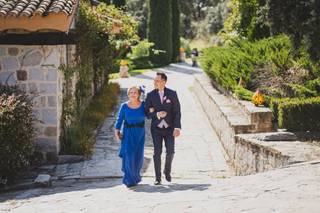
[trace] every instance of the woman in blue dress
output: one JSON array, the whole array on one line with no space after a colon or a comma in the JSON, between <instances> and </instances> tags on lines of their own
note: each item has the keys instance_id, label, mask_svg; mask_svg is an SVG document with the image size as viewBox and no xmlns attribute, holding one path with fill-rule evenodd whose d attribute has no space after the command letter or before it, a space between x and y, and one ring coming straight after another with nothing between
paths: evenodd
<instances>
[{"instance_id":1,"label":"woman in blue dress","mask_svg":"<svg viewBox=\"0 0 320 213\"><path fill-rule=\"evenodd\" d=\"M121 105L118 115L115 127L115 135L117 140L121 140L121 145L119 155L122 159L122 172L124 173L123 182L127 187L131 187L137 185L141 181L141 177L140 172L142 168L144 157L145 130L144 124L145 124L144 102L140 101L141 92L139 88L134 86L128 89L127 93L129 100Z\"/></svg>"}]
</instances>

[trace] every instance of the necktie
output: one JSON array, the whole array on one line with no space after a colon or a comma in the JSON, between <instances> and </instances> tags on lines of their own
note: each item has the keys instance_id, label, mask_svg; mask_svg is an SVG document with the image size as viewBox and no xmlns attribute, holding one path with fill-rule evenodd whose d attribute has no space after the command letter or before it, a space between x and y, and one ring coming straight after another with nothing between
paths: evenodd
<instances>
[{"instance_id":1,"label":"necktie","mask_svg":"<svg viewBox=\"0 0 320 213\"><path fill-rule=\"evenodd\" d=\"M161 103L163 103L163 95L164 95L163 91L159 91L159 92Z\"/></svg>"}]
</instances>

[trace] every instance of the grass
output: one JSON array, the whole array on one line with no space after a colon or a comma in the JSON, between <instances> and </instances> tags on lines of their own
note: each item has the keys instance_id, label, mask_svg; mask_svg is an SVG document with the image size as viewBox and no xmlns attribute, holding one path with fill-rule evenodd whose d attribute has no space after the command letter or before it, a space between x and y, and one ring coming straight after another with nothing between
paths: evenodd
<instances>
[{"instance_id":1,"label":"grass","mask_svg":"<svg viewBox=\"0 0 320 213\"><path fill-rule=\"evenodd\" d=\"M112 110L113 106L117 105L118 97L120 92L120 88L119 84L115 83L110 83L104 85L102 89L93 97L89 105L80 118L73 122L73 124L65 131L64 138L64 154L68 154L83 155L87 157L91 155L93 151L93 146L95 142L95 130L101 125L105 118L109 115Z\"/></svg>"},{"instance_id":2,"label":"grass","mask_svg":"<svg viewBox=\"0 0 320 213\"><path fill-rule=\"evenodd\" d=\"M129 70L129 74L130 76L134 76L142 74L145 72L150 71L150 69L136 69L134 70ZM109 74L109 79L116 79L120 78L119 75L119 73L111 73L113 74Z\"/></svg>"}]
</instances>

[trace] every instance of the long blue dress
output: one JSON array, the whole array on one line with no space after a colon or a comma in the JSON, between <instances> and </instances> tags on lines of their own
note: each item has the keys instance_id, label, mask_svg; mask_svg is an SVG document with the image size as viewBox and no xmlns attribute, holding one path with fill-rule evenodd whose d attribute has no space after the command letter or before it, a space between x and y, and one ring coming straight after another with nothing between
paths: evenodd
<instances>
[{"instance_id":1,"label":"long blue dress","mask_svg":"<svg viewBox=\"0 0 320 213\"><path fill-rule=\"evenodd\" d=\"M121 145L119 155L122 159L122 172L124 173L123 182L127 187L135 186L141 181L141 177L140 172L142 168L144 157L145 130L144 126L145 118L144 110L145 104L143 101L138 108L134 109L130 108L127 103L123 103L120 108L115 126L115 128L119 130L123 127L123 137L121 141Z\"/></svg>"}]
</instances>

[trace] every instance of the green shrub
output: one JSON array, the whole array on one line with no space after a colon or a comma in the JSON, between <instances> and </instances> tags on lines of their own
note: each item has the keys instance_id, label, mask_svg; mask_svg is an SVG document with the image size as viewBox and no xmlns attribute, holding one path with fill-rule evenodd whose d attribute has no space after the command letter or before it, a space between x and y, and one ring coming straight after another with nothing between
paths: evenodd
<instances>
[{"instance_id":1,"label":"green shrub","mask_svg":"<svg viewBox=\"0 0 320 213\"><path fill-rule=\"evenodd\" d=\"M23 171L28 168L33 154L35 150L35 129L33 125L35 120L33 112L31 98L15 86L12 87L0 85L0 157L0 182L3 180L7 180L11 182Z\"/></svg>"},{"instance_id":2,"label":"green shrub","mask_svg":"<svg viewBox=\"0 0 320 213\"><path fill-rule=\"evenodd\" d=\"M153 46L154 46L154 43L150 42L147 40L141 40L137 45L133 46L132 47L132 53L130 54L130 58L133 59L144 58L149 57L150 51L151 51Z\"/></svg>"},{"instance_id":3,"label":"green shrub","mask_svg":"<svg viewBox=\"0 0 320 213\"><path fill-rule=\"evenodd\" d=\"M306 83L306 87L311 90L314 91L316 91L319 96L320 94L320 76L319 78L312 80L311 80L307 82Z\"/></svg>"},{"instance_id":4,"label":"green shrub","mask_svg":"<svg viewBox=\"0 0 320 213\"><path fill-rule=\"evenodd\" d=\"M273 112L274 118L277 122L278 120L278 108L280 103L283 102L287 102L291 100L292 100L294 99L286 98L271 98L269 102L268 106L271 110Z\"/></svg>"},{"instance_id":5,"label":"green shrub","mask_svg":"<svg viewBox=\"0 0 320 213\"><path fill-rule=\"evenodd\" d=\"M317 92L309 89L306 87L302 85L296 84L283 84L282 87L286 97L295 97L304 98L313 97L317 96Z\"/></svg>"},{"instance_id":6,"label":"green shrub","mask_svg":"<svg viewBox=\"0 0 320 213\"><path fill-rule=\"evenodd\" d=\"M312 97L314 98L302 99L293 99L286 101L281 101L278 106L279 114L278 120L279 122L279 127L288 129L290 131L320 131L320 97Z\"/></svg>"},{"instance_id":7,"label":"green shrub","mask_svg":"<svg viewBox=\"0 0 320 213\"><path fill-rule=\"evenodd\" d=\"M107 116L111 112L112 108L117 102L120 89L119 85L114 83L105 84L101 90L94 96L89 105L84 111L82 115L72 123L72 125L66 128L63 133L61 137L62 145L62 154L72 154L83 155L87 157L92 154L92 148L95 142L94 137L94 132Z\"/></svg>"},{"instance_id":8,"label":"green shrub","mask_svg":"<svg viewBox=\"0 0 320 213\"><path fill-rule=\"evenodd\" d=\"M151 61L149 57L142 57L144 58L140 58L134 59L132 61L132 65L133 69L148 69L156 67L156 65Z\"/></svg>"},{"instance_id":9,"label":"green shrub","mask_svg":"<svg viewBox=\"0 0 320 213\"><path fill-rule=\"evenodd\" d=\"M244 88L240 86L237 86L234 91L234 95L237 99L251 101L252 99L253 94L254 96L254 92L251 91Z\"/></svg>"},{"instance_id":10,"label":"green shrub","mask_svg":"<svg viewBox=\"0 0 320 213\"><path fill-rule=\"evenodd\" d=\"M226 89L230 89L232 90L238 85L237 79L242 78L246 83L250 83L252 72L257 68L265 66L271 66L274 74L279 75L283 73L287 68L291 66L293 58L292 49L290 46L290 41L288 37L284 36L277 36L279 37L269 38L254 42L242 39L234 39L229 45L221 47L214 47L205 49L203 55L200 59L202 67L207 74L214 80L216 81Z\"/></svg>"}]
</instances>

